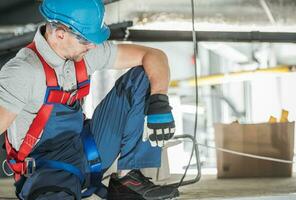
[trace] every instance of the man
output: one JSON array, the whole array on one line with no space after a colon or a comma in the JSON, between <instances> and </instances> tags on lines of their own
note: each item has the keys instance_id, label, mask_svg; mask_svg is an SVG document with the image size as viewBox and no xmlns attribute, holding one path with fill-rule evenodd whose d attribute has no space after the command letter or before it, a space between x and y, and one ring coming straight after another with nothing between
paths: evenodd
<instances>
[{"instance_id":1,"label":"man","mask_svg":"<svg viewBox=\"0 0 296 200\"><path fill-rule=\"evenodd\" d=\"M111 165L119 154L118 167L119 173L112 174L110 179L107 199L169 199L178 196L178 189L167 186L156 186L138 170L142 168L160 167L161 146L173 136L175 126L167 95L169 79L169 69L166 55L159 50L141 46L128 44L115 45L107 41L110 34L108 27L104 24L104 6L101 0L44 0L40 7L40 11L47 21L46 25L40 26L32 43L20 50L16 56L4 65L0 73L0 133L7 131L6 136L7 163L14 172L16 181L16 194L21 199L81 199L81 190L87 188L85 196L89 196L93 193L104 196L104 187L100 184L102 175ZM96 70L112 69L133 68L117 80L113 88L95 110L92 119L85 121L81 109L81 101L89 92L89 76ZM145 117L147 121L148 133L144 133L143 126ZM142 136L148 134L148 139Z\"/></svg>"}]
</instances>

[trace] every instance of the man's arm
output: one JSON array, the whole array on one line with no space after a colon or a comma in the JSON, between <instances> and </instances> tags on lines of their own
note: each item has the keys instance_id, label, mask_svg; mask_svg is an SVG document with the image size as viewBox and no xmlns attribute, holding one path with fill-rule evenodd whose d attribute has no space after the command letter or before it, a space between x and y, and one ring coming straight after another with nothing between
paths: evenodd
<instances>
[{"instance_id":1,"label":"man's arm","mask_svg":"<svg viewBox=\"0 0 296 200\"><path fill-rule=\"evenodd\" d=\"M166 54L160 50L152 48L137 45L129 44L119 44L117 50L117 54L114 67L118 69L128 68L139 65L143 65L145 71L149 79L151 88L151 94L149 98L147 110L144 115L147 115L147 131L143 131L143 141L146 141L149 137L149 140L152 146L156 146L163 147L165 144L165 142L173 137L175 130L175 125L173 116L171 112L172 108L169 104L169 100L167 94L170 76L168 61ZM154 122L157 117L157 123Z\"/></svg>"},{"instance_id":2,"label":"man's arm","mask_svg":"<svg viewBox=\"0 0 296 200\"><path fill-rule=\"evenodd\" d=\"M5 107L0 106L0 133L1 135L4 131L8 130L7 129L11 124L14 120L16 118L17 114L11 112L4 108Z\"/></svg>"},{"instance_id":3,"label":"man's arm","mask_svg":"<svg viewBox=\"0 0 296 200\"><path fill-rule=\"evenodd\" d=\"M151 87L151 94L166 94L168 89L170 75L167 56L163 51L156 49L148 47L138 45L130 44L119 44L118 47L117 54L114 66L115 69L121 69L133 67L139 65L143 65L145 71L150 81Z\"/></svg>"}]
</instances>

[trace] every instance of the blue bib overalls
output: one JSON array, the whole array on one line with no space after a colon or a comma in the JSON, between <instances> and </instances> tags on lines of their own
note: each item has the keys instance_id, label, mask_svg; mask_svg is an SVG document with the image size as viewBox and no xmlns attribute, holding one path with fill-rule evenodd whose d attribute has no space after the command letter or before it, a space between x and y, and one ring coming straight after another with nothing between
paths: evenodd
<instances>
[{"instance_id":1,"label":"blue bib overalls","mask_svg":"<svg viewBox=\"0 0 296 200\"><path fill-rule=\"evenodd\" d=\"M161 149L158 147L152 147L149 141L145 142L142 141L143 126L145 114L144 113L145 104L150 92L149 81L142 66L138 66L133 68L117 80L115 85L99 105L95 109L92 119L84 126L84 120L82 111L79 100L71 106L59 104L55 104L43 132L42 136L29 156L35 158L37 165L36 169L29 178L23 176L16 184L16 191L20 199L81 199L81 189L89 187L91 178L89 172L89 163L86 157L83 144L81 138L81 132L88 132L92 134L97 148L100 154L100 159L102 171L105 172L119 155L118 165L118 169L134 169L156 167L160 167L161 155ZM83 181L76 175L68 171L44 165L38 166L38 162L42 163L43 160L50 160L62 162L70 165L79 170L84 176Z\"/></svg>"}]
</instances>

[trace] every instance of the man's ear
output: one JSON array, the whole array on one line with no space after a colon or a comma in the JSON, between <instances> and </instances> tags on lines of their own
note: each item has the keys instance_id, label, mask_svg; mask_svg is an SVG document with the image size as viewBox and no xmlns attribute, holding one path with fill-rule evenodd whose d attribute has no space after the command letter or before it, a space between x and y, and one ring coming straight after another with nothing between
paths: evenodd
<instances>
[{"instance_id":1,"label":"man's ear","mask_svg":"<svg viewBox=\"0 0 296 200\"><path fill-rule=\"evenodd\" d=\"M63 40L65 36L65 30L61 29L62 28L59 28L55 29L56 34L55 32L56 39L61 40Z\"/></svg>"}]
</instances>

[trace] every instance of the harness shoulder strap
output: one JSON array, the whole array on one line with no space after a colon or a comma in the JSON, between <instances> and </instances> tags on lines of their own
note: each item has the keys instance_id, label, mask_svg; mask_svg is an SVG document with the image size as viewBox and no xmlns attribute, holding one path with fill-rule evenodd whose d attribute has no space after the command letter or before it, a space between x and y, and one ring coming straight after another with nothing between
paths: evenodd
<instances>
[{"instance_id":1,"label":"harness shoulder strap","mask_svg":"<svg viewBox=\"0 0 296 200\"><path fill-rule=\"evenodd\" d=\"M74 63L75 67L75 71L76 75L77 83L79 83L79 84L88 80L88 78L85 62L83 58L82 60Z\"/></svg>"},{"instance_id":2,"label":"harness shoulder strap","mask_svg":"<svg viewBox=\"0 0 296 200\"><path fill-rule=\"evenodd\" d=\"M42 133L43 130L49 118L53 108L53 105L43 104L39 111L38 111L37 115L30 126L28 131L20 147L18 154L18 160L23 161L29 154L37 142L37 140L41 137ZM46 62L40 54L36 48L36 46L34 42L33 42L27 47L34 51L40 60L44 69L46 77L46 83L48 87L57 87L58 83L57 78L55 72Z\"/></svg>"},{"instance_id":3,"label":"harness shoulder strap","mask_svg":"<svg viewBox=\"0 0 296 200\"><path fill-rule=\"evenodd\" d=\"M40 137L41 137L43 130L49 118L53 108L53 105L43 104L39 110L37 114L29 128L23 141L18 152L14 149L8 140L7 134L5 141L6 141L7 157L7 162L10 167L15 173L15 179L18 180L21 174L25 174L28 166L26 162L24 162L27 157L30 153ZM46 82L47 86L55 87L59 85L58 84L56 76L54 71L45 61L42 57L37 50L34 42L33 42L27 46L27 47L33 50L39 58L42 63L46 76Z\"/></svg>"},{"instance_id":4,"label":"harness shoulder strap","mask_svg":"<svg viewBox=\"0 0 296 200\"><path fill-rule=\"evenodd\" d=\"M85 62L83 58L81 61L73 63L75 64L75 70L77 83L78 89L74 95L69 99L69 103L72 104L77 100L79 100L88 95L89 94L90 86L90 81L88 77Z\"/></svg>"},{"instance_id":5,"label":"harness shoulder strap","mask_svg":"<svg viewBox=\"0 0 296 200\"><path fill-rule=\"evenodd\" d=\"M58 86L58 82L55 71L54 72L53 67L52 69L40 54L37 49L36 46L35 42L31 42L27 47L34 51L35 54L37 55L43 66L44 71L46 76L46 85L49 87L56 87Z\"/></svg>"}]
</instances>

